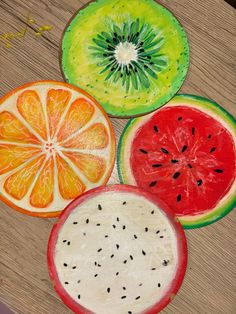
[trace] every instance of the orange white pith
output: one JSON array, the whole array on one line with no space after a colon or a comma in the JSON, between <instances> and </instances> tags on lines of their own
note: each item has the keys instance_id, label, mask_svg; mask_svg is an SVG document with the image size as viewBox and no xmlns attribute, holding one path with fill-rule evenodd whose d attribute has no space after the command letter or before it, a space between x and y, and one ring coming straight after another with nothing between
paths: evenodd
<instances>
[{"instance_id":1,"label":"orange white pith","mask_svg":"<svg viewBox=\"0 0 236 314\"><path fill-rule=\"evenodd\" d=\"M18 209L30 214L47 217L56 215L73 199L89 189L106 183L113 167L115 151L114 135L110 124L101 107L85 93L64 83L52 82L39 82L26 85L5 96L0 103L0 197L7 203Z\"/></svg>"}]
</instances>

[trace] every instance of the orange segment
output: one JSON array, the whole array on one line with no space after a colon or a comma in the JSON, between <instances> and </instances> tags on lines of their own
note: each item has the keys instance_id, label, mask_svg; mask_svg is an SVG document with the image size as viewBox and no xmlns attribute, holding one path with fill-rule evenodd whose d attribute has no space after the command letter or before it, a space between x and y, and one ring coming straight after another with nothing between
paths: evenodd
<instances>
[{"instance_id":1,"label":"orange segment","mask_svg":"<svg viewBox=\"0 0 236 314\"><path fill-rule=\"evenodd\" d=\"M7 144L0 144L0 175L5 173L14 169L23 163L37 154L42 150L36 148L19 146Z\"/></svg>"},{"instance_id":2,"label":"orange segment","mask_svg":"<svg viewBox=\"0 0 236 314\"><path fill-rule=\"evenodd\" d=\"M72 104L69 109L67 113L63 123L58 134L58 141L60 141L64 140L69 136L73 134L89 122L90 118L91 119L94 112L94 106L87 101L86 99L82 98L77 98Z\"/></svg>"},{"instance_id":3,"label":"orange segment","mask_svg":"<svg viewBox=\"0 0 236 314\"><path fill-rule=\"evenodd\" d=\"M31 143L35 144L39 144L41 142L32 134L31 134L27 128L11 113L7 111L4 111L0 113L0 140L4 140L12 142Z\"/></svg>"},{"instance_id":4,"label":"orange segment","mask_svg":"<svg viewBox=\"0 0 236 314\"><path fill-rule=\"evenodd\" d=\"M108 134L106 129L103 124L99 123L96 123L91 126L79 134L78 134L72 138L71 138L64 143L63 142L63 147L69 148L88 149L101 149L105 148L108 144Z\"/></svg>"},{"instance_id":5,"label":"orange segment","mask_svg":"<svg viewBox=\"0 0 236 314\"><path fill-rule=\"evenodd\" d=\"M71 92L61 89L50 89L47 95L47 111L49 123L49 128L51 137L55 136L54 135L58 125L61 117L67 106L71 97Z\"/></svg>"},{"instance_id":6,"label":"orange segment","mask_svg":"<svg viewBox=\"0 0 236 314\"><path fill-rule=\"evenodd\" d=\"M37 92L33 90L28 90L24 92L18 97L17 102L17 107L20 113L29 124L42 138L46 140L47 138L47 134L45 118L43 111L42 104L40 100L39 96Z\"/></svg>"},{"instance_id":7,"label":"orange segment","mask_svg":"<svg viewBox=\"0 0 236 314\"><path fill-rule=\"evenodd\" d=\"M59 188L61 196L65 199L72 199L82 194L86 187L85 186L78 176L76 175L67 162L58 155L56 157L57 162L58 174L58 180Z\"/></svg>"},{"instance_id":8,"label":"orange segment","mask_svg":"<svg viewBox=\"0 0 236 314\"><path fill-rule=\"evenodd\" d=\"M24 167L9 177L7 179L4 184L4 188L8 194L18 200L20 200L25 196L29 189L43 162L45 158L45 156L40 156L29 163Z\"/></svg>"},{"instance_id":9,"label":"orange segment","mask_svg":"<svg viewBox=\"0 0 236 314\"><path fill-rule=\"evenodd\" d=\"M50 157L47 161L42 170L40 174L32 191L30 198L30 204L35 207L40 208L44 208L48 206L53 200L54 178L54 164L53 157Z\"/></svg>"},{"instance_id":10,"label":"orange segment","mask_svg":"<svg viewBox=\"0 0 236 314\"><path fill-rule=\"evenodd\" d=\"M69 158L83 173L88 179L90 181L94 183L98 182L100 180L104 173L106 168L106 164L104 159L90 154L84 154L77 152L63 152L63 154Z\"/></svg>"}]
</instances>

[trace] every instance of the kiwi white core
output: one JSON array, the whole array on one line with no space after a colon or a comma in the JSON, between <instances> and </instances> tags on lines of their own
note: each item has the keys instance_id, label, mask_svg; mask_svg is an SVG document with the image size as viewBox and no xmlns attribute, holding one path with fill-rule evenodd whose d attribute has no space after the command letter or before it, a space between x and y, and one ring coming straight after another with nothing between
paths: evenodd
<instances>
[{"instance_id":1,"label":"kiwi white core","mask_svg":"<svg viewBox=\"0 0 236 314\"><path fill-rule=\"evenodd\" d=\"M117 46L115 50L115 57L119 65L127 65L131 63L131 61L137 61L138 59L138 53L136 47L133 43L127 42L120 42Z\"/></svg>"},{"instance_id":2,"label":"kiwi white core","mask_svg":"<svg viewBox=\"0 0 236 314\"><path fill-rule=\"evenodd\" d=\"M109 191L93 195L73 210L62 226L59 232L54 254L56 270L62 285L71 298L94 313L101 314L116 314L139 313L158 302L165 294L175 276L178 260L176 233L168 218L157 206L143 196L128 192L120 192Z\"/></svg>"}]
</instances>

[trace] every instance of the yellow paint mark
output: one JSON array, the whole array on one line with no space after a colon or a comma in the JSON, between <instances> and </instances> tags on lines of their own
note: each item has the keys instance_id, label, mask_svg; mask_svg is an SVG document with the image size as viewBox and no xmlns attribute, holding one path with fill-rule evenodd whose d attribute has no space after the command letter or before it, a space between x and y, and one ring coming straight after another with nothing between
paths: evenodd
<instances>
[{"instance_id":1,"label":"yellow paint mark","mask_svg":"<svg viewBox=\"0 0 236 314\"><path fill-rule=\"evenodd\" d=\"M7 33L4 33L0 34L0 43L1 43L7 48L11 48L11 43L13 39L17 39L24 38L28 30L29 23L30 24L37 24L35 20L36 19L34 19L30 17L30 13L28 13L28 15L26 19L26 26L20 30L17 30L16 33L11 32ZM43 26L38 26L37 30L35 32L35 36L37 36L37 37L41 36L43 32L48 31L49 31L53 28L52 27L51 25L41 25Z\"/></svg>"}]
</instances>

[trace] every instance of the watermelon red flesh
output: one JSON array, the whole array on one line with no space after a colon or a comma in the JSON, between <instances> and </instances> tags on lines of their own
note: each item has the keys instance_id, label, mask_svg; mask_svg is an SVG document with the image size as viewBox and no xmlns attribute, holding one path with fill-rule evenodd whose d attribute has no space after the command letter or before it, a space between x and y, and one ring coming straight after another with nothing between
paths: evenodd
<instances>
[{"instance_id":1,"label":"watermelon red flesh","mask_svg":"<svg viewBox=\"0 0 236 314\"><path fill-rule=\"evenodd\" d=\"M235 179L235 163L236 157L233 139L231 135L225 127L219 122L205 113L199 110L185 106L180 105L175 107L165 107L152 116L150 120L139 129L132 143L130 162L132 171L137 185L153 193L157 194L159 198L163 200L179 215L191 215L203 213L215 207L219 201L225 196L230 189Z\"/></svg>"}]
</instances>

